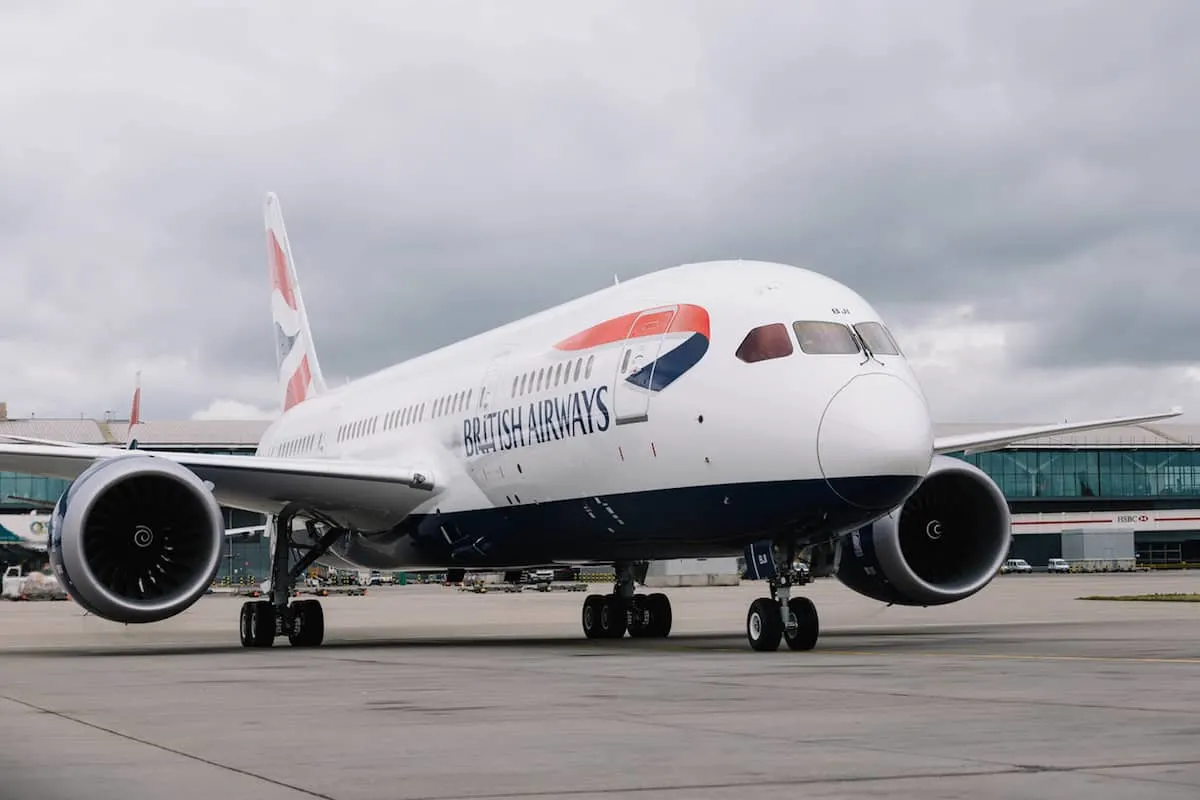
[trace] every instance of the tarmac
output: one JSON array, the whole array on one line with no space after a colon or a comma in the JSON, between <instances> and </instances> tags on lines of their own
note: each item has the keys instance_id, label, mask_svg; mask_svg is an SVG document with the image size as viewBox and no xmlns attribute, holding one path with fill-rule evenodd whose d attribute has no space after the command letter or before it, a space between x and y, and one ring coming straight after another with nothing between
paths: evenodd
<instances>
[{"instance_id":1,"label":"tarmac","mask_svg":"<svg viewBox=\"0 0 1200 800\"><path fill-rule=\"evenodd\" d=\"M822 613L823 638L813 652L753 653L743 633L748 605L764 585L670 589L676 623L669 640L586 641L581 634L579 593L472 594L438 586L393 587L324 600L328 639L320 649L244 651L237 642L238 598L209 595L180 617L152 626L118 626L86 615L72 602L0 603L0 800L285 799L514 798L843 798L1187 798L1200 797L1200 604L1083 601L1075 598L1097 593L1200 592L1200 572L1096 575L1006 575L964 603L931 609L884 607L826 579L805 588Z\"/></svg>"}]
</instances>

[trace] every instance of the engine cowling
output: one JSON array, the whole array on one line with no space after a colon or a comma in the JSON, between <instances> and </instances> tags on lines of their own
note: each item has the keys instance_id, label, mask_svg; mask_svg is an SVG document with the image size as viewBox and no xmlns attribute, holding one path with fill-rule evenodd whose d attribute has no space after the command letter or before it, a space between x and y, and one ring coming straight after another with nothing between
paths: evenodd
<instances>
[{"instance_id":1,"label":"engine cowling","mask_svg":"<svg viewBox=\"0 0 1200 800\"><path fill-rule=\"evenodd\" d=\"M94 615L119 623L147 623L163 620L186 610L209 588L219 566L225 528L222 513L210 489L194 473L171 460L132 453L98 461L77 477L58 500L50 521L48 552L52 568L69 596Z\"/></svg>"},{"instance_id":2,"label":"engine cowling","mask_svg":"<svg viewBox=\"0 0 1200 800\"><path fill-rule=\"evenodd\" d=\"M962 460L936 455L922 484L903 504L888 515L852 534L842 545L836 576L844 585L861 594L886 603L910 606L932 606L960 601L982 590L995 576L1009 553L1011 538L1011 515L1003 492L985 472Z\"/></svg>"}]
</instances>

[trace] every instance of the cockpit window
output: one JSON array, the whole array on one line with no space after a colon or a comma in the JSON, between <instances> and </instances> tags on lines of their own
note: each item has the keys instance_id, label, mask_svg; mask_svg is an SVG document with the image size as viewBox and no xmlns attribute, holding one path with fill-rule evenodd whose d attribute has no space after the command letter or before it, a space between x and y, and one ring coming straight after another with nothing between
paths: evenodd
<instances>
[{"instance_id":1,"label":"cockpit window","mask_svg":"<svg viewBox=\"0 0 1200 800\"><path fill-rule=\"evenodd\" d=\"M793 345L785 325L781 323L774 323L755 328L748 333L736 351L736 357L745 362L750 363L789 356L793 353Z\"/></svg>"},{"instance_id":2,"label":"cockpit window","mask_svg":"<svg viewBox=\"0 0 1200 800\"><path fill-rule=\"evenodd\" d=\"M900 355L899 346L886 328L878 322L865 322L855 325L855 329L866 345L875 355Z\"/></svg>"},{"instance_id":3,"label":"cockpit window","mask_svg":"<svg viewBox=\"0 0 1200 800\"><path fill-rule=\"evenodd\" d=\"M855 354L861 352L857 342L849 327L839 323L823 321L798 321L793 323L793 328L802 351L809 354Z\"/></svg>"}]
</instances>

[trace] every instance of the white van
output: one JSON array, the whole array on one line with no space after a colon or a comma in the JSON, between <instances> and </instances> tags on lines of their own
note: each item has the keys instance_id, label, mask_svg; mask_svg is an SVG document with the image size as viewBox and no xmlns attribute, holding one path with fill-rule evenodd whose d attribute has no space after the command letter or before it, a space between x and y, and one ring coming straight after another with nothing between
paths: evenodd
<instances>
[{"instance_id":1,"label":"white van","mask_svg":"<svg viewBox=\"0 0 1200 800\"><path fill-rule=\"evenodd\" d=\"M1004 564L1001 569L1001 573L1010 573L1014 572L1021 573L1032 573L1033 570L1031 566L1026 560L1017 558L1009 558Z\"/></svg>"}]
</instances>

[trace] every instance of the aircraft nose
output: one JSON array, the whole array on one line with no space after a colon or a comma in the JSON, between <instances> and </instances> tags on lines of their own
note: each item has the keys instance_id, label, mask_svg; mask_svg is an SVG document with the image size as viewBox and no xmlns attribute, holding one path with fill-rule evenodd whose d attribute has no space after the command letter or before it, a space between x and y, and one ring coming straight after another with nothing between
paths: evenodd
<instances>
[{"instance_id":1,"label":"aircraft nose","mask_svg":"<svg viewBox=\"0 0 1200 800\"><path fill-rule=\"evenodd\" d=\"M911 387L897 376L881 373L858 375L835 393L822 416L817 437L818 460L823 477L834 492L848 503L866 509L891 509L903 502L927 474L933 455L933 428L924 399Z\"/></svg>"}]
</instances>

